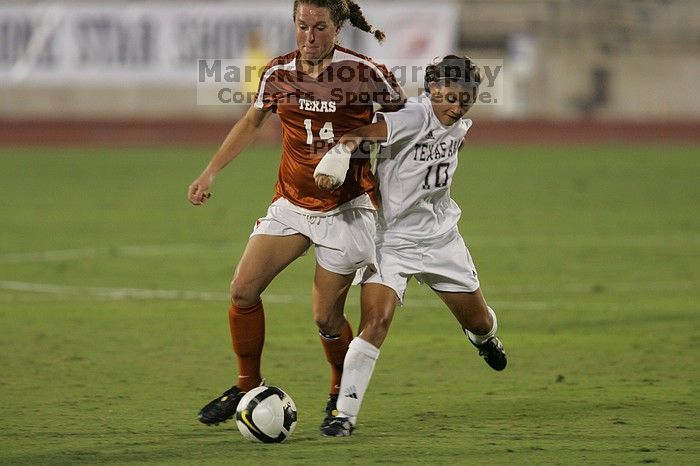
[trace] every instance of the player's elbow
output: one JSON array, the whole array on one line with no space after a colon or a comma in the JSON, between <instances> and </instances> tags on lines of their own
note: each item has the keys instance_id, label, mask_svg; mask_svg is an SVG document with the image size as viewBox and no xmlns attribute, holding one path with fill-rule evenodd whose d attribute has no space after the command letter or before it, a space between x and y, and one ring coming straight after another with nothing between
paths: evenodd
<instances>
[{"instance_id":1,"label":"player's elbow","mask_svg":"<svg viewBox=\"0 0 700 466\"><path fill-rule=\"evenodd\" d=\"M241 124L245 125L246 129L251 130L256 130L262 127L270 112L269 110L264 110L256 108L253 104L249 109L240 121Z\"/></svg>"}]
</instances>

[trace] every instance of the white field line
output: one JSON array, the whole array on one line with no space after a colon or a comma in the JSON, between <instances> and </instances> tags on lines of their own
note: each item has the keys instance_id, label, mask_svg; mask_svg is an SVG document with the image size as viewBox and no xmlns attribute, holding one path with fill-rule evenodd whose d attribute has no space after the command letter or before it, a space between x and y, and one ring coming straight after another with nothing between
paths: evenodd
<instances>
[{"instance_id":1,"label":"white field line","mask_svg":"<svg viewBox=\"0 0 700 466\"><path fill-rule=\"evenodd\" d=\"M139 300L182 300L227 302L229 298L228 293L222 292L102 287L85 287L13 281L0 281L0 290L59 296L121 300L132 299ZM226 244L188 243L181 244L126 246L107 248L89 248L26 253L9 253L0 255L0 264L10 264L75 260L108 257L127 257L170 255L179 255L228 250L235 243L227 242ZM563 293L584 295L594 293L617 292L673 291L694 290L700 288L700 281L676 281L672 282L606 283L533 284L517 285L487 285L484 290L489 294L512 295L519 296L537 294ZM540 309L550 307L546 302L517 300L510 301L494 301L495 305L526 310ZM294 295L266 294L264 300L273 303L310 302L310 297L304 294ZM421 306L426 307L441 306L441 302L430 299L412 299L408 298L407 306ZM513 236L512 240L534 241L536 237L524 237ZM657 237L639 237L640 240L663 240L662 235ZM591 240L587 237L574 237L578 240ZM351 295L348 302L353 303L356 298Z\"/></svg>"},{"instance_id":2,"label":"white field line","mask_svg":"<svg viewBox=\"0 0 700 466\"><path fill-rule=\"evenodd\" d=\"M539 284L515 285L488 285L483 289L490 294L507 294L511 295L534 294L562 293L575 294L584 294L614 292L635 292L658 291L676 291L691 290L700 288L700 282L696 281L688 280L686 281L660 282L647 282L609 283L604 281L597 283L573 283L557 285L553 284L549 285Z\"/></svg>"},{"instance_id":3,"label":"white field line","mask_svg":"<svg viewBox=\"0 0 700 466\"><path fill-rule=\"evenodd\" d=\"M625 236L612 238L604 235L490 235L486 236L476 235L464 235L468 245L481 246L520 246L524 245L557 247L595 245L638 247L672 247L674 242L681 241L693 246L700 246L700 235L690 234ZM127 257L192 254L202 252L217 252L230 249L240 244L239 240L220 244L196 243L140 245L43 251L44 252L10 253L0 254L0 264L8 264L78 260L105 257Z\"/></svg>"},{"instance_id":4,"label":"white field line","mask_svg":"<svg viewBox=\"0 0 700 466\"><path fill-rule=\"evenodd\" d=\"M11 291L25 292L37 294L46 294L98 298L112 300L182 300L205 301L228 301L230 294L222 292L179 290L170 290L102 287L84 287L12 281L0 281L0 289ZM265 297L268 301L276 303L288 303L293 301L293 296L271 295Z\"/></svg>"},{"instance_id":5,"label":"white field line","mask_svg":"<svg viewBox=\"0 0 700 466\"><path fill-rule=\"evenodd\" d=\"M204 252L219 252L230 249L237 243L231 242L225 244L217 245L192 243L159 245L142 245L99 248L86 248L23 253L8 253L0 255L0 264L13 264L39 262L65 261L111 257L130 257L192 254Z\"/></svg>"},{"instance_id":6,"label":"white field line","mask_svg":"<svg viewBox=\"0 0 700 466\"><path fill-rule=\"evenodd\" d=\"M641 305L635 302L585 303L575 301L563 303L555 303L528 301L511 301L489 300L489 304L499 312L543 312L566 311L589 311L612 312L632 308L637 311L658 310L658 305ZM105 299L92 296L68 294L8 294L0 294L0 303L10 303L27 302L31 303L46 302L55 302L59 300L74 300ZM408 299L406 305L403 309L407 312L411 312L427 310L446 310L445 305L435 296L433 299ZM306 296L278 295L265 294L263 298L266 303L278 305L285 304L292 302L307 304L310 310L310 298ZM346 309L353 310L359 308L359 299L355 297L349 297L346 304ZM223 299L213 300L219 305L226 305L228 298L225 293L221 293ZM693 306L683 309L695 312L700 312L700 306ZM145 298L142 293L138 299L145 301L153 298ZM133 299L122 295L121 300ZM158 299L164 299L162 292Z\"/></svg>"},{"instance_id":7,"label":"white field line","mask_svg":"<svg viewBox=\"0 0 700 466\"><path fill-rule=\"evenodd\" d=\"M38 283L11 281L0 281L0 289L11 291L65 295L78 295L118 300L131 299L176 300L190 300L213 301L224 300L228 299L228 293L216 292L205 292L181 290L162 290L127 288L95 287L85 287Z\"/></svg>"},{"instance_id":8,"label":"white field line","mask_svg":"<svg viewBox=\"0 0 700 466\"><path fill-rule=\"evenodd\" d=\"M109 300L130 300L203 301L226 302L230 299L228 293L184 290L160 290L129 288L85 287L11 281L0 281L0 290L4 290L34 294L41 294L74 298L93 298ZM275 294L265 293L262 298L267 302L274 304L288 304L294 302L310 303L310 295ZM517 301L510 302L497 301L498 306L524 310L534 310L541 309L547 305L543 302ZM432 299L408 299L407 307L444 307L443 303L436 297ZM359 298L355 296L348 296L347 303L353 305L359 305Z\"/></svg>"},{"instance_id":9,"label":"white field line","mask_svg":"<svg viewBox=\"0 0 700 466\"><path fill-rule=\"evenodd\" d=\"M611 235L571 235L563 234L541 235L471 235L462 233L467 245L477 247L482 246L524 246L570 247L593 246L609 246L631 248L643 248L658 247L663 248L678 247L678 243L691 246L700 246L700 235L691 233L685 234L662 234L609 236Z\"/></svg>"},{"instance_id":10,"label":"white field line","mask_svg":"<svg viewBox=\"0 0 700 466\"><path fill-rule=\"evenodd\" d=\"M86 287L14 281L0 281L0 290L28 293L35 295L48 295L83 299L92 298L111 300L147 300L228 302L230 294L223 292L126 288L102 287ZM628 284L620 283L606 286L606 290L625 291L652 290L657 291L679 291L699 288L697 282L683 282ZM558 289L554 287L540 288L532 286L513 288L509 294L500 289L497 293L504 294L526 295L534 293L553 292L564 292L570 294L590 294L593 285L574 284ZM498 300L489 301L496 307L518 310L540 310L558 308L563 306L543 301L519 300L506 301ZM264 301L275 304L310 303L310 296L305 294L282 294L264 293ZM407 298L406 307L422 307L429 308L442 307L442 303L439 299ZM355 305L360 304L356 293L348 297L348 304ZM570 303L575 306L588 308L590 304ZM611 309L616 304L604 305ZM2 299L8 301L12 299Z\"/></svg>"}]
</instances>

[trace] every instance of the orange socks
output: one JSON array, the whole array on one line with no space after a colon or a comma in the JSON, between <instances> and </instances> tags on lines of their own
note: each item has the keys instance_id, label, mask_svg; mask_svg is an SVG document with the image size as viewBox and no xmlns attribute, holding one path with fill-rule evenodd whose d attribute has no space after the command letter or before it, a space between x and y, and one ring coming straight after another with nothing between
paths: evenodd
<instances>
[{"instance_id":1,"label":"orange socks","mask_svg":"<svg viewBox=\"0 0 700 466\"><path fill-rule=\"evenodd\" d=\"M342 377L344 360L350 343L353 338L353 332L350 323L346 320L343 330L339 336L327 336L320 333L320 340L325 352L327 360L331 364L332 372L331 386L329 394L338 394Z\"/></svg>"},{"instance_id":2,"label":"orange socks","mask_svg":"<svg viewBox=\"0 0 700 466\"><path fill-rule=\"evenodd\" d=\"M262 378L260 370L260 366L265 334L265 322L263 305L261 300L254 306L247 308L240 308L232 304L228 313L233 349L237 357L239 374L236 386L243 391L248 391L260 385Z\"/></svg>"},{"instance_id":3,"label":"orange socks","mask_svg":"<svg viewBox=\"0 0 700 466\"><path fill-rule=\"evenodd\" d=\"M262 378L260 368L265 335L265 322L263 305L261 301L254 306L247 308L242 308L232 305L228 312L233 349L237 357L239 374L236 386L243 391L248 391L260 385ZM329 393L337 395L341 383L344 361L349 345L353 338L352 328L347 319L340 335L331 337L321 334L320 339L327 359L331 366L332 372L331 387Z\"/></svg>"}]
</instances>

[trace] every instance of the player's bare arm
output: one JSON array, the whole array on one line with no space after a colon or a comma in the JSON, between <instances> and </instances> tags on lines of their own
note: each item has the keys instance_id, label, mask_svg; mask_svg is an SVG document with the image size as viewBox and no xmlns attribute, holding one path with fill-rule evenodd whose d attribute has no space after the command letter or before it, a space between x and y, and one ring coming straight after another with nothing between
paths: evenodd
<instances>
[{"instance_id":1,"label":"player's bare arm","mask_svg":"<svg viewBox=\"0 0 700 466\"><path fill-rule=\"evenodd\" d=\"M337 189L344 181L346 173L349 167L350 157L352 153L358 148L363 141L380 142L386 142L388 132L386 123L383 120L375 123L357 128L348 132L341 137L336 145L326 153L317 167L314 176L316 183L320 188L330 190Z\"/></svg>"},{"instance_id":2,"label":"player's bare arm","mask_svg":"<svg viewBox=\"0 0 700 466\"><path fill-rule=\"evenodd\" d=\"M345 144L351 152L355 151L363 141L380 142L385 142L387 138L387 126L385 121L381 121L374 123L357 128L346 133L339 139L338 144Z\"/></svg>"},{"instance_id":3,"label":"player's bare arm","mask_svg":"<svg viewBox=\"0 0 700 466\"><path fill-rule=\"evenodd\" d=\"M217 173L238 156L242 151L255 137L259 129L260 129L271 112L268 110L259 110L252 105L244 116L234 125L221 145L205 169L195 181L188 187L188 198L191 204L196 205L202 205L211 195L209 189Z\"/></svg>"}]
</instances>

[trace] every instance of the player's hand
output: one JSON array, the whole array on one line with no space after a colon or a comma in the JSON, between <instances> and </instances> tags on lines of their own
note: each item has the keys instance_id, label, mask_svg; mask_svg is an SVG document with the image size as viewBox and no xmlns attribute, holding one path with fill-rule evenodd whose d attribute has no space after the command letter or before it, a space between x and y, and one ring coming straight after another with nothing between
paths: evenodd
<instances>
[{"instance_id":1,"label":"player's hand","mask_svg":"<svg viewBox=\"0 0 700 466\"><path fill-rule=\"evenodd\" d=\"M318 186L324 189L336 189L344 183L349 166L352 152L348 146L342 143L336 145L326 153L317 166L314 172L314 178Z\"/></svg>"},{"instance_id":2,"label":"player's hand","mask_svg":"<svg viewBox=\"0 0 700 466\"><path fill-rule=\"evenodd\" d=\"M338 188L342 183L336 178L332 176L328 175L318 175L314 177L316 183L319 188L329 190L333 190Z\"/></svg>"},{"instance_id":3,"label":"player's hand","mask_svg":"<svg viewBox=\"0 0 700 466\"><path fill-rule=\"evenodd\" d=\"M204 173L193 182L193 183L189 185L188 192L188 199L191 204L196 205L201 205L212 196L209 191L209 187L213 181L213 176L205 173Z\"/></svg>"}]
</instances>

